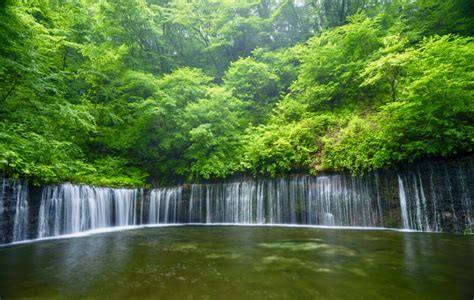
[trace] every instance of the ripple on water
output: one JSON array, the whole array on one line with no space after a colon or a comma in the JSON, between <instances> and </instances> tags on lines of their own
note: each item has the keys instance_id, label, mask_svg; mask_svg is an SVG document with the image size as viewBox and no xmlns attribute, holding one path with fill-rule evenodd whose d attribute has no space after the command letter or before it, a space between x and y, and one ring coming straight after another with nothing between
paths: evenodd
<instances>
[{"instance_id":1,"label":"ripple on water","mask_svg":"<svg viewBox=\"0 0 474 300\"><path fill-rule=\"evenodd\" d=\"M200 248L198 244L196 243L176 243L172 245L167 249L171 251L186 252L195 252L199 250Z\"/></svg>"},{"instance_id":2,"label":"ripple on water","mask_svg":"<svg viewBox=\"0 0 474 300\"><path fill-rule=\"evenodd\" d=\"M212 253L205 256L208 259L237 259L241 257L241 255L236 253L220 254L216 253Z\"/></svg>"},{"instance_id":3,"label":"ripple on water","mask_svg":"<svg viewBox=\"0 0 474 300\"><path fill-rule=\"evenodd\" d=\"M296 242L292 241L281 241L269 243L260 243L259 246L264 248L271 249L279 249L291 251L306 251L319 250L320 254L331 255L353 256L356 254L355 251L347 247L342 246L338 245L333 245L314 240L312 241L305 241L307 242L299 241Z\"/></svg>"}]
</instances>

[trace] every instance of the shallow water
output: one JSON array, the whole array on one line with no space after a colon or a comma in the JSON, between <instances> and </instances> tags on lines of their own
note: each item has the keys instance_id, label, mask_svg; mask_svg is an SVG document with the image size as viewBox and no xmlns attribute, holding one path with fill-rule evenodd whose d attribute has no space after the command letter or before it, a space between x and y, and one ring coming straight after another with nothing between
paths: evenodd
<instances>
[{"instance_id":1,"label":"shallow water","mask_svg":"<svg viewBox=\"0 0 474 300\"><path fill-rule=\"evenodd\" d=\"M474 236L396 232L392 231L273 227L221 226L179 226L175 227L149 228L99 234L78 238L53 240L15 245L0 248L0 298L26 297L61 298L93 297L100 298L222 299L360 299L384 298L393 299L472 299L474 295Z\"/></svg>"}]
</instances>

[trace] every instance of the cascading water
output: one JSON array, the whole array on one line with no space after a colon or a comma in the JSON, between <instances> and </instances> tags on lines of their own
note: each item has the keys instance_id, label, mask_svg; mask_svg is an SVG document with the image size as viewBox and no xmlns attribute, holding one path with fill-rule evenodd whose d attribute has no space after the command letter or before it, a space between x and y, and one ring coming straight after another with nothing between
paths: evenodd
<instances>
[{"instance_id":1,"label":"cascading water","mask_svg":"<svg viewBox=\"0 0 474 300\"><path fill-rule=\"evenodd\" d=\"M320 177L300 176L289 179L284 179L255 181L251 180L222 184L192 185L190 216L189 222L203 222L204 219L199 220L195 217L201 215L204 207L206 223L237 223L260 224L264 223L277 224L301 224L374 227L383 226L380 216L379 206L372 205L376 200L367 187L374 177L360 178L354 179L347 175L333 175Z\"/></svg>"},{"instance_id":2,"label":"cascading water","mask_svg":"<svg viewBox=\"0 0 474 300\"><path fill-rule=\"evenodd\" d=\"M114 200L116 225L121 226L136 225L136 216L137 190L129 189L112 189L113 197Z\"/></svg>"},{"instance_id":3,"label":"cascading water","mask_svg":"<svg viewBox=\"0 0 474 300\"><path fill-rule=\"evenodd\" d=\"M0 244L5 243L5 239L4 226L1 226L4 222L5 207L4 204L4 198L6 194L6 191L7 179L3 178L2 183L2 188L0 193Z\"/></svg>"},{"instance_id":4,"label":"cascading water","mask_svg":"<svg viewBox=\"0 0 474 300\"><path fill-rule=\"evenodd\" d=\"M21 181L14 181L6 179L2 179L2 186L0 196L0 244L12 241L14 242L24 240L28 238L29 216L29 205L28 201L29 195L27 182Z\"/></svg>"},{"instance_id":5,"label":"cascading water","mask_svg":"<svg viewBox=\"0 0 474 300\"><path fill-rule=\"evenodd\" d=\"M404 229L410 229L410 223L408 217L409 217L408 212L406 200L406 195L403 181L400 176L397 176L398 179L399 189L400 204L401 214L402 224Z\"/></svg>"},{"instance_id":6,"label":"cascading water","mask_svg":"<svg viewBox=\"0 0 474 300\"><path fill-rule=\"evenodd\" d=\"M216 184L192 185L192 193L190 201L195 206L190 209L190 218L189 222L203 222L203 219L199 220L194 217L202 213L203 207L205 212L205 223L263 223L261 211L258 219L257 207L263 207L262 203L261 190L257 191L257 184L253 181L243 181L239 182L229 183L216 185Z\"/></svg>"},{"instance_id":7,"label":"cascading water","mask_svg":"<svg viewBox=\"0 0 474 300\"><path fill-rule=\"evenodd\" d=\"M153 189L150 193L149 199L149 203L148 224L159 224L178 223L178 205L182 202L181 195L182 188L178 187L176 188L171 188Z\"/></svg>"},{"instance_id":8,"label":"cascading water","mask_svg":"<svg viewBox=\"0 0 474 300\"><path fill-rule=\"evenodd\" d=\"M13 240L14 242L23 240L27 239L28 217L28 211L29 213L28 204L28 184L18 183L14 187L14 194L16 194L16 203L14 223L13 230Z\"/></svg>"},{"instance_id":9,"label":"cascading water","mask_svg":"<svg viewBox=\"0 0 474 300\"><path fill-rule=\"evenodd\" d=\"M426 231L473 232L473 210L472 192L474 188L474 158L446 163L439 162L419 164L398 172L381 171L358 177L343 173L323 176L298 176L274 179L247 179L219 184L195 184L188 186L153 189L146 192L142 189L117 189L68 184L43 187L40 201L33 200L28 194L28 186L25 182L3 179L0 197L0 244L30 239L56 236L109 227L149 224L202 223L262 224L295 224L337 226L397 228Z\"/></svg>"},{"instance_id":10,"label":"cascading water","mask_svg":"<svg viewBox=\"0 0 474 300\"><path fill-rule=\"evenodd\" d=\"M474 182L472 176L473 168L472 161L468 161L463 165L444 165L440 166L434 165L426 165L423 173L419 168L413 171L398 175L399 195L403 228L412 230L431 231L444 231L471 232L474 230L472 221L473 205L472 196L471 192L474 188Z\"/></svg>"},{"instance_id":11,"label":"cascading water","mask_svg":"<svg viewBox=\"0 0 474 300\"><path fill-rule=\"evenodd\" d=\"M136 215L137 190L129 189L116 189L74 185L70 184L65 184L57 186L48 186L43 189L39 214L38 236L39 238L80 232L93 229L105 228L113 226L117 226L136 225Z\"/></svg>"}]
</instances>

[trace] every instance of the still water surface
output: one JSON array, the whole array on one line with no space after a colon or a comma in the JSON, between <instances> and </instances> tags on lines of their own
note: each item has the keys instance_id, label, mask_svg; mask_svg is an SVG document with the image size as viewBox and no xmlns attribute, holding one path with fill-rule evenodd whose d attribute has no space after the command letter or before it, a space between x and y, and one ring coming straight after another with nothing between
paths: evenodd
<instances>
[{"instance_id":1,"label":"still water surface","mask_svg":"<svg viewBox=\"0 0 474 300\"><path fill-rule=\"evenodd\" d=\"M123 298L196 299L372 299L376 298L399 299L474 299L474 236L397 232L393 231L274 227L220 226L179 226L177 227L149 228L99 234L78 238L45 241L0 247L0 298L4 299L20 297L65 298L91 297L112 299Z\"/></svg>"}]
</instances>

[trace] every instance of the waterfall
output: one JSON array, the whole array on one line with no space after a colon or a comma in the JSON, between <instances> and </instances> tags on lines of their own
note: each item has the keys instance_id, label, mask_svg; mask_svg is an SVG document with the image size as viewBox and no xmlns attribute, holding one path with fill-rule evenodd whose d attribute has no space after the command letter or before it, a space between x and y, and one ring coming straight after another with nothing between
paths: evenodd
<instances>
[{"instance_id":1,"label":"waterfall","mask_svg":"<svg viewBox=\"0 0 474 300\"><path fill-rule=\"evenodd\" d=\"M166 224L171 223L178 223L178 207L182 200L181 195L182 187L178 187L174 188L167 188L155 189L151 190L149 198L149 203L148 224L158 224L162 223Z\"/></svg>"},{"instance_id":2,"label":"waterfall","mask_svg":"<svg viewBox=\"0 0 474 300\"><path fill-rule=\"evenodd\" d=\"M114 196L116 223L117 226L127 226L136 224L136 208L137 194L137 190L129 189L111 189Z\"/></svg>"},{"instance_id":3,"label":"waterfall","mask_svg":"<svg viewBox=\"0 0 474 300\"><path fill-rule=\"evenodd\" d=\"M374 205L379 199L370 194L368 186L376 177L368 179L361 178L349 180L350 175L334 175L320 177L300 176L286 179L282 178L274 180L245 180L237 182L221 184L192 184L189 212L191 222L199 221L207 223L276 224L301 224L326 225L329 221L331 225L344 226L383 227L382 218L378 217L383 214L380 204ZM198 216L202 215L203 206L205 210L205 219L198 220ZM332 216L328 222L328 215Z\"/></svg>"},{"instance_id":4,"label":"waterfall","mask_svg":"<svg viewBox=\"0 0 474 300\"><path fill-rule=\"evenodd\" d=\"M324 213L323 220L323 225L330 226L334 226L335 224L334 219L334 215L330 213Z\"/></svg>"},{"instance_id":5,"label":"waterfall","mask_svg":"<svg viewBox=\"0 0 474 300\"><path fill-rule=\"evenodd\" d=\"M0 196L0 244L12 241L14 242L24 240L29 238L28 232L29 226L29 215L30 215L28 199L29 200L28 183L24 181L15 181L3 178Z\"/></svg>"},{"instance_id":6,"label":"waterfall","mask_svg":"<svg viewBox=\"0 0 474 300\"><path fill-rule=\"evenodd\" d=\"M189 213L191 222L203 222L203 219L199 220L197 216L202 215L203 206L205 209L205 223L238 223L242 224L263 223L265 218L264 211L264 185L260 182L247 180L245 181L221 184L195 184L191 186L190 208Z\"/></svg>"},{"instance_id":7,"label":"waterfall","mask_svg":"<svg viewBox=\"0 0 474 300\"><path fill-rule=\"evenodd\" d=\"M43 189L39 214L39 218L38 237L42 237L55 236L63 234L70 234L88 230L107 227L111 225L112 221L112 200L109 189L84 186L80 186L69 184L64 184L59 186L48 186Z\"/></svg>"},{"instance_id":8,"label":"waterfall","mask_svg":"<svg viewBox=\"0 0 474 300\"><path fill-rule=\"evenodd\" d=\"M468 176L469 172L473 172L472 164L449 165L449 170L447 165L434 165L430 164L425 167L425 172L423 172L417 167L415 170L397 175L400 212L402 228L411 230L432 231L443 231L472 232L474 228L472 222L473 206L471 190L474 184L473 178Z\"/></svg>"},{"instance_id":9,"label":"waterfall","mask_svg":"<svg viewBox=\"0 0 474 300\"><path fill-rule=\"evenodd\" d=\"M472 194L470 193L474 192L474 188L473 184L469 185L469 179L467 172L458 167L457 172L459 180L461 193L461 202L463 211L465 211L465 216L468 226L471 230L474 230L472 221L473 215L473 211ZM474 168L469 169L472 171ZM474 174L471 174L472 177Z\"/></svg>"},{"instance_id":10,"label":"waterfall","mask_svg":"<svg viewBox=\"0 0 474 300\"><path fill-rule=\"evenodd\" d=\"M400 204L401 214L402 224L404 229L410 229L410 227L408 217L408 212L406 199L406 195L404 186L403 181L399 175L398 176L399 192Z\"/></svg>"},{"instance_id":11,"label":"waterfall","mask_svg":"<svg viewBox=\"0 0 474 300\"><path fill-rule=\"evenodd\" d=\"M108 188L69 184L44 186L37 198L32 196L40 189L29 189L26 182L3 179L0 194L0 245L27 239L57 236L104 228L145 224L205 223L258 224L293 224L358 227L398 228L424 231L473 232L474 157L447 162L428 162L410 166L396 172L383 170L358 177L343 173L314 176L302 175L269 179L255 179L249 178L221 183L206 183L147 190L139 189Z\"/></svg>"},{"instance_id":12,"label":"waterfall","mask_svg":"<svg viewBox=\"0 0 474 300\"><path fill-rule=\"evenodd\" d=\"M191 192L190 196L189 205L188 215L189 217L187 221L190 223L196 223L203 222L203 217L204 209L202 201L202 190L200 186L198 185L192 185L191 188Z\"/></svg>"},{"instance_id":13,"label":"waterfall","mask_svg":"<svg viewBox=\"0 0 474 300\"><path fill-rule=\"evenodd\" d=\"M43 189L39 213L38 238L70 234L94 229L105 228L113 226L124 226L136 224L136 214L137 190L129 189L116 189L74 185L70 184L65 184L57 186L48 186Z\"/></svg>"},{"instance_id":14,"label":"waterfall","mask_svg":"<svg viewBox=\"0 0 474 300\"><path fill-rule=\"evenodd\" d=\"M13 231L13 241L19 241L24 240L28 238L27 234L28 224L28 200L27 202L28 196L28 185L21 182L14 184L14 193L16 196L16 202L14 222Z\"/></svg>"},{"instance_id":15,"label":"waterfall","mask_svg":"<svg viewBox=\"0 0 474 300\"><path fill-rule=\"evenodd\" d=\"M6 193L7 179L5 178L3 178L2 183L2 188L0 194L0 244L6 243L5 242L6 238L5 237L4 226L1 225L4 224L5 205L4 204L5 200L4 200Z\"/></svg>"},{"instance_id":16,"label":"waterfall","mask_svg":"<svg viewBox=\"0 0 474 300\"><path fill-rule=\"evenodd\" d=\"M256 220L257 223L261 224L265 223L264 206L264 186L263 182L259 182L257 185L257 200L256 209L257 213Z\"/></svg>"},{"instance_id":17,"label":"waterfall","mask_svg":"<svg viewBox=\"0 0 474 300\"><path fill-rule=\"evenodd\" d=\"M428 210L427 201L424 190L422 182L421 175L419 170L417 170L418 180L420 189L420 193L423 207L423 215L424 227L426 230L427 231L432 231L431 227L428 220Z\"/></svg>"}]
</instances>

